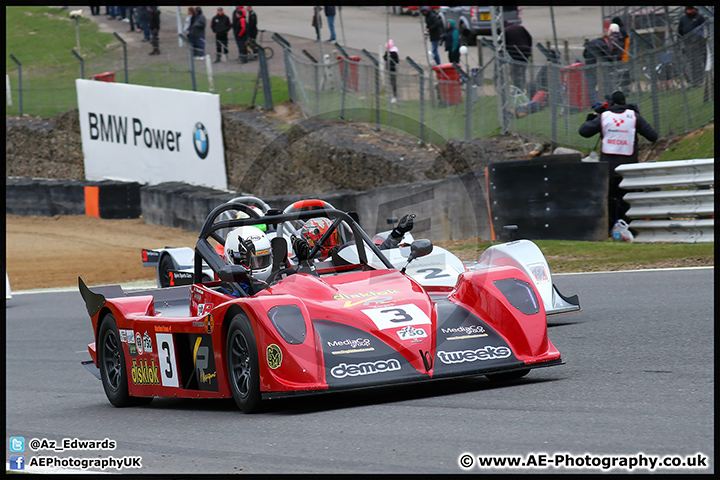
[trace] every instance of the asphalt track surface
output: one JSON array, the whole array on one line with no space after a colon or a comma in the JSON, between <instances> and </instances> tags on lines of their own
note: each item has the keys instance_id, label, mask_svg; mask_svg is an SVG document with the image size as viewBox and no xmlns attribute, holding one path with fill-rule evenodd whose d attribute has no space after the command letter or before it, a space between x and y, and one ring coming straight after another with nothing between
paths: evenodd
<instances>
[{"instance_id":1,"label":"asphalt track surface","mask_svg":"<svg viewBox=\"0 0 720 480\"><path fill-rule=\"evenodd\" d=\"M657 469L659 473L714 473L714 268L557 275L553 279L562 293L579 294L583 312L550 318L549 335L567 363L562 366L536 370L523 379L502 385L491 383L483 377L272 402L268 412L250 415L239 412L232 401L157 399L145 407L118 409L108 403L100 382L79 364L90 357L85 346L92 341L90 322L78 292L14 293L6 308L6 443L13 436L61 441L65 438L117 441L113 451L25 452L26 460L42 455L81 458L142 456L140 473L191 474L222 473L524 473L604 473L601 468L581 469L548 467L491 470L474 465L466 470L459 466L460 455L521 455L525 461L530 453L554 459L557 454L585 455L680 456L706 455L707 469ZM648 473L648 468L634 468L633 472ZM613 469L610 473L627 473L626 469Z\"/></svg>"}]
</instances>

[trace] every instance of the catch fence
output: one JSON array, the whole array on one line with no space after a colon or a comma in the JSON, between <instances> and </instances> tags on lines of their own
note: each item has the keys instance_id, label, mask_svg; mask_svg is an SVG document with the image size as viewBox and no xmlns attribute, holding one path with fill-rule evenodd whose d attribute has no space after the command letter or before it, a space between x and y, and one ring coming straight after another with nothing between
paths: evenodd
<instances>
[{"instance_id":1,"label":"catch fence","mask_svg":"<svg viewBox=\"0 0 720 480\"><path fill-rule=\"evenodd\" d=\"M337 44L338 53L317 60L310 55L300 56L288 43L283 48L291 99L300 105L305 115L358 120L392 127L414 134L426 141L440 143L449 138L463 139L482 138L501 132L509 132L526 138L579 148L592 149L597 146L597 138L585 139L577 132L595 103L603 103L614 90L621 90L626 94L627 102L636 104L641 114L664 137L686 133L714 121L714 20L710 19L703 27L703 34L685 38L651 39L632 30L628 61L604 61L588 66L582 59L582 47L565 53L575 61L562 63L562 54L537 43L536 50L547 57L543 63L525 63L493 55L483 67L475 69L462 64L422 69L409 56L401 60L395 73L388 71L383 59L366 51L362 56L347 56Z\"/></svg>"}]
</instances>

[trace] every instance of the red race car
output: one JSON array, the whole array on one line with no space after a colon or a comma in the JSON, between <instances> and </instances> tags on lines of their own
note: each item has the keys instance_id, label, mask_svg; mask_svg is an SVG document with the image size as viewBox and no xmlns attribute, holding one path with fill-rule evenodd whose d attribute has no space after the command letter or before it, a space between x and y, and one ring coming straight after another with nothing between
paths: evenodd
<instances>
[{"instance_id":1,"label":"red race car","mask_svg":"<svg viewBox=\"0 0 720 480\"><path fill-rule=\"evenodd\" d=\"M79 288L92 322L95 342L87 346L92 360L83 363L100 378L110 403L119 407L149 403L153 397L233 398L242 411L253 412L269 399L444 378L484 375L495 380L519 379L533 368L563 364L559 352L548 339L545 307L533 282L522 269L512 265L494 265L460 274L456 286L424 286L394 267L349 214L332 208L289 213L271 211L261 217L247 205L229 202L212 210L204 224L195 249L195 283L185 286L125 292L118 286L88 288L79 277ZM268 252L236 265L232 252L251 237L234 239L232 232L251 232L254 224L281 226L286 222L307 221L324 217L330 227L311 244L310 251L295 248L289 257L287 238L272 238L270 274L260 261ZM405 265L433 250L430 240L414 240ZM221 214L229 209L246 211L248 218L227 219ZM226 257L218 255L213 242L225 245ZM209 280L202 270L210 266L216 279ZM234 228L226 239L217 232ZM262 280L253 272L262 268Z\"/></svg>"}]
</instances>

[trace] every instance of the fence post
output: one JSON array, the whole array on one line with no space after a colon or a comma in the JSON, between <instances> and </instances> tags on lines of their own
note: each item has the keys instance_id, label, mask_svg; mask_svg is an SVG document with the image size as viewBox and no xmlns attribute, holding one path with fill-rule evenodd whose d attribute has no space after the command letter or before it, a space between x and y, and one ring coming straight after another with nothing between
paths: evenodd
<instances>
[{"instance_id":1,"label":"fence post","mask_svg":"<svg viewBox=\"0 0 720 480\"><path fill-rule=\"evenodd\" d=\"M424 73L423 69L416 64L409 56L406 56L406 59L411 66L418 72L419 76L420 94L419 98L420 120L420 137L421 141L425 142L425 134L424 130L425 126L424 113L424 99L425 95L424 88Z\"/></svg>"},{"instance_id":2,"label":"fence post","mask_svg":"<svg viewBox=\"0 0 720 480\"><path fill-rule=\"evenodd\" d=\"M551 63L548 66L550 70L550 86L551 92L550 96L551 108L551 148L553 152L557 145L557 133L558 103L561 94L559 65L555 65Z\"/></svg>"},{"instance_id":3,"label":"fence post","mask_svg":"<svg viewBox=\"0 0 720 480\"><path fill-rule=\"evenodd\" d=\"M194 47L187 39L183 34L178 34L180 39L185 42L188 47L188 56L191 76L192 86L193 91L197 91L196 84L196 80L194 64Z\"/></svg>"},{"instance_id":4,"label":"fence post","mask_svg":"<svg viewBox=\"0 0 720 480\"><path fill-rule=\"evenodd\" d=\"M274 110L274 105L272 97L270 81L266 55L264 49L251 40L258 56L260 70L259 74L261 75L263 86L263 92L266 112Z\"/></svg>"},{"instance_id":5,"label":"fence post","mask_svg":"<svg viewBox=\"0 0 720 480\"><path fill-rule=\"evenodd\" d=\"M128 78L128 72L127 49L127 45L125 41L119 36L117 32L113 32L114 36L122 43L123 50L124 66L124 75L125 83L127 84L129 83Z\"/></svg>"},{"instance_id":6,"label":"fence post","mask_svg":"<svg viewBox=\"0 0 720 480\"><path fill-rule=\"evenodd\" d=\"M278 43L283 49L286 74L286 81L288 88L289 99L294 102L297 100L293 78L294 67L290 58L291 46L289 42L277 33L273 33L272 39Z\"/></svg>"},{"instance_id":7,"label":"fence post","mask_svg":"<svg viewBox=\"0 0 720 480\"><path fill-rule=\"evenodd\" d=\"M335 45L340 51L343 56L342 60L343 64L343 85L341 105L341 111L340 118L344 120L345 101L347 92L347 86L349 74L350 66L350 61L346 51L336 42Z\"/></svg>"},{"instance_id":8,"label":"fence post","mask_svg":"<svg viewBox=\"0 0 720 480\"><path fill-rule=\"evenodd\" d=\"M23 102L22 79L22 65L16 57L12 54L9 54L10 58L15 62L18 67L19 101L19 116L23 116Z\"/></svg>"},{"instance_id":9,"label":"fence post","mask_svg":"<svg viewBox=\"0 0 720 480\"><path fill-rule=\"evenodd\" d=\"M379 63L367 50L363 48L362 51L371 61L375 68L375 81L376 113L376 127L379 131L380 127L380 92L379 69Z\"/></svg>"},{"instance_id":10,"label":"fence post","mask_svg":"<svg viewBox=\"0 0 720 480\"><path fill-rule=\"evenodd\" d=\"M465 79L466 94L465 105L465 125L464 140L468 141L470 139L471 121L471 85L470 79L468 74L462 70L462 68L457 64L453 64L454 69L460 74L461 82L464 77Z\"/></svg>"},{"instance_id":11,"label":"fence post","mask_svg":"<svg viewBox=\"0 0 720 480\"><path fill-rule=\"evenodd\" d=\"M80 69L81 73L80 74L80 78L84 78L84 61L80 55L74 50L76 49L71 49L71 53L79 60L80 64Z\"/></svg>"}]
</instances>

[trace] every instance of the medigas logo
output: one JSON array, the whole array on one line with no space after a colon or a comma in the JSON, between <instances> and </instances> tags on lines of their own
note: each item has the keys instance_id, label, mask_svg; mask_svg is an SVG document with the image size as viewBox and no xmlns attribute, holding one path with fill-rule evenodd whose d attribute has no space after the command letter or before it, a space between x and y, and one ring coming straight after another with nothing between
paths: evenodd
<instances>
[{"instance_id":1,"label":"medigas logo","mask_svg":"<svg viewBox=\"0 0 720 480\"><path fill-rule=\"evenodd\" d=\"M195 150L198 156L202 159L206 158L209 152L209 137L207 131L205 127L201 122L197 122L194 127L193 132L193 142Z\"/></svg>"}]
</instances>

